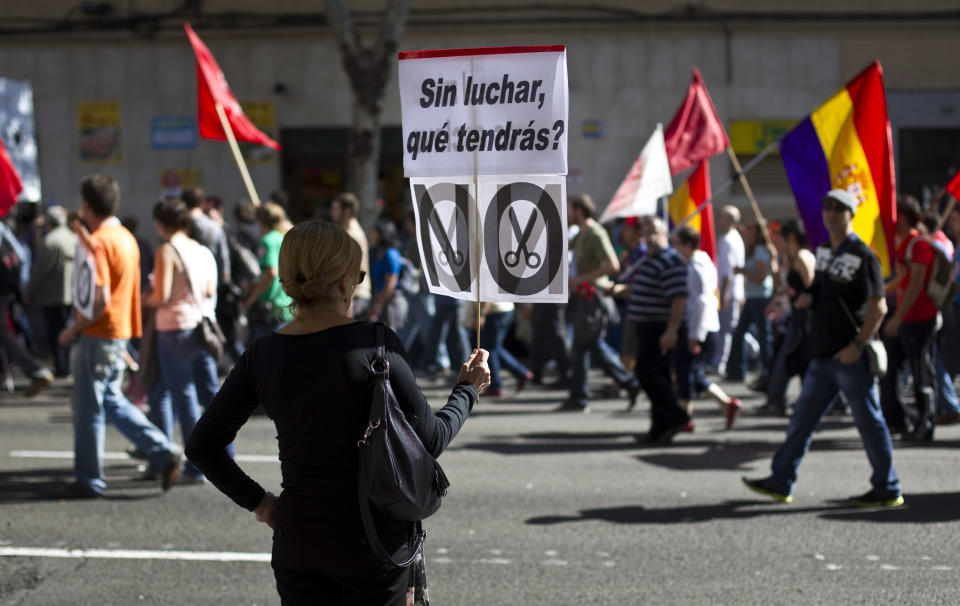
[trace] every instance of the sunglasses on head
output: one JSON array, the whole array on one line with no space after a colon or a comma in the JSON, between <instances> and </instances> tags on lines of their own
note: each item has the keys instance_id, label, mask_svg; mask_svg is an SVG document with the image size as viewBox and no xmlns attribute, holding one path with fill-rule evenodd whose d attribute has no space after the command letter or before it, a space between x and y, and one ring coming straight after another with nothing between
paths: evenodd
<instances>
[{"instance_id":1,"label":"sunglasses on head","mask_svg":"<svg viewBox=\"0 0 960 606\"><path fill-rule=\"evenodd\" d=\"M359 274L357 281L357 284L361 284L364 280L366 275L366 271L360 271Z\"/></svg>"}]
</instances>

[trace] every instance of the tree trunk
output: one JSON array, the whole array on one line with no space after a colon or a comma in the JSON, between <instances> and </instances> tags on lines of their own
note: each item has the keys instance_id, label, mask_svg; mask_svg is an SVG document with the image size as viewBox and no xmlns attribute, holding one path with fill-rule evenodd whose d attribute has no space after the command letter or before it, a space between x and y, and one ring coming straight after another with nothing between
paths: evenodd
<instances>
[{"instance_id":1,"label":"tree trunk","mask_svg":"<svg viewBox=\"0 0 960 606\"><path fill-rule=\"evenodd\" d=\"M376 204L379 197L378 186L380 150L380 117L355 101L352 124L347 151L347 189L355 193L361 202L359 221L367 227L372 226L380 211Z\"/></svg>"},{"instance_id":2,"label":"tree trunk","mask_svg":"<svg viewBox=\"0 0 960 606\"><path fill-rule=\"evenodd\" d=\"M347 151L347 188L358 196L361 203L360 220L369 227L379 211L377 207L380 146L380 117L385 88L396 60L396 54L409 11L411 0L389 0L376 41L370 46L362 45L343 0L324 0L329 24L334 30L346 74L350 80L354 103L353 120Z\"/></svg>"}]
</instances>

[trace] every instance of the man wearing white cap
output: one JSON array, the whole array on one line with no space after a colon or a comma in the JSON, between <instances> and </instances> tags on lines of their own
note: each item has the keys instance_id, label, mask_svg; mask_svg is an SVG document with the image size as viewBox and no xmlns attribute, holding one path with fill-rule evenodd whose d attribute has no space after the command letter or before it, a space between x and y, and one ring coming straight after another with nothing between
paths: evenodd
<instances>
[{"instance_id":1,"label":"man wearing white cap","mask_svg":"<svg viewBox=\"0 0 960 606\"><path fill-rule=\"evenodd\" d=\"M832 190L823 198L822 217L830 239L816 248L816 276L808 292L798 298L796 306L812 309L810 338L812 358L788 427L786 440L773 457L770 477L753 480L743 478L744 483L750 490L789 504L798 467L809 446L813 434L837 393L842 391L851 409L873 471L871 478L872 489L866 494L850 498L856 507L902 506L901 485L892 463L892 441L881 410L875 376L871 372L864 350L868 342L876 333L886 312L882 274L879 260L870 248L852 231L852 220L860 201L846 190Z\"/></svg>"}]
</instances>

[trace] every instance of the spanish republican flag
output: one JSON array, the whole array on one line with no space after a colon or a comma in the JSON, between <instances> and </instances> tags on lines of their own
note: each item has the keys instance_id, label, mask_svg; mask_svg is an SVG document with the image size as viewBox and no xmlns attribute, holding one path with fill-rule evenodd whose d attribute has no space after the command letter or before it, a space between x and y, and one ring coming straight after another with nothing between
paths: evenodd
<instances>
[{"instance_id":1,"label":"spanish republican flag","mask_svg":"<svg viewBox=\"0 0 960 606\"><path fill-rule=\"evenodd\" d=\"M674 225L678 225L702 204L711 197L708 160L702 158L688 178L669 199L668 208L671 221ZM700 233L701 238L700 249L705 251L716 264L716 250L712 203L707 203L704 209L687 223Z\"/></svg>"},{"instance_id":2,"label":"spanish republican flag","mask_svg":"<svg viewBox=\"0 0 960 606\"><path fill-rule=\"evenodd\" d=\"M860 205L853 219L853 229L879 257L884 276L891 276L896 216L895 185L891 130L888 118L880 62L876 61L789 132L781 142L781 156L810 242L815 246L829 238L822 221L821 198L831 189L846 189L860 199Z\"/></svg>"}]
</instances>

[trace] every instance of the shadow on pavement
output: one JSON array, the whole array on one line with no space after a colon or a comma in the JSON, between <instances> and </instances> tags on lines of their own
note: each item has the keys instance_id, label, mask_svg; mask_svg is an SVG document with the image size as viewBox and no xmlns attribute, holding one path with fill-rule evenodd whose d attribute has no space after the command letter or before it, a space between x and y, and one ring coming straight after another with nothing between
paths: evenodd
<instances>
[{"instance_id":1,"label":"shadow on pavement","mask_svg":"<svg viewBox=\"0 0 960 606\"><path fill-rule=\"evenodd\" d=\"M766 500L736 500L722 503L669 508L646 508L641 505L581 510L579 515L560 515L540 516L527 519L525 524L536 525L549 525L596 520L620 524L675 524L705 522L720 519L747 519L770 516L805 514L813 513L824 519L839 521L860 521L882 523L941 523L960 519L960 493L933 493L929 494L904 494L905 505L895 508L852 508L847 502L835 502L828 505L813 507L797 507L789 505L772 504Z\"/></svg>"},{"instance_id":2,"label":"shadow on pavement","mask_svg":"<svg viewBox=\"0 0 960 606\"><path fill-rule=\"evenodd\" d=\"M960 519L960 491L951 493L904 493L905 505L895 508L884 508L848 510L822 515L824 519L843 521L863 521L883 523L933 523L952 522Z\"/></svg>"},{"instance_id":3,"label":"shadow on pavement","mask_svg":"<svg viewBox=\"0 0 960 606\"><path fill-rule=\"evenodd\" d=\"M73 469L68 468L38 468L13 471L0 471L0 504L46 501L73 500L65 495L67 489L74 481ZM122 465L106 467L108 489L105 500L140 500L158 497L162 494L158 482L140 480L137 465Z\"/></svg>"},{"instance_id":4,"label":"shadow on pavement","mask_svg":"<svg viewBox=\"0 0 960 606\"><path fill-rule=\"evenodd\" d=\"M463 445L464 449L485 451L509 455L544 454L555 454L620 450L658 450L656 454L642 454L637 457L642 462L678 470L713 469L741 469L745 462L770 457L781 443L779 438L769 441L721 442L716 439L691 438L686 434L680 434L671 445L641 443L637 441L637 432L613 432L549 432L521 434L510 438L488 436L488 441L473 442ZM858 437L848 439L820 439L813 442L810 450L862 450L863 446ZM696 452L669 451L692 448L700 450Z\"/></svg>"}]
</instances>

